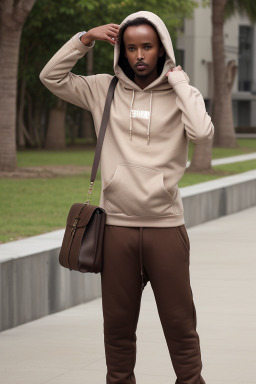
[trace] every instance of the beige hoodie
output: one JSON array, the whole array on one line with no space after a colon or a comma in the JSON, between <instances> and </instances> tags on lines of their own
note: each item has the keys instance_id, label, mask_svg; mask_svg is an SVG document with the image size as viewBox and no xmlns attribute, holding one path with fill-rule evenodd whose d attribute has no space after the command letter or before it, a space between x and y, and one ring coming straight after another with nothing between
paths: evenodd
<instances>
[{"instance_id":1,"label":"beige hoodie","mask_svg":"<svg viewBox=\"0 0 256 384\"><path fill-rule=\"evenodd\" d=\"M198 142L211 139L214 131L210 116L206 113L204 101L200 92L189 84L189 78L184 71L173 71L166 77L167 72L176 65L172 43L168 30L162 20L152 12L141 11L130 15L119 25L122 26L127 20L143 17L147 18L155 25L166 52L166 61L161 75L143 90L126 76L118 64L120 50L118 44L114 48L114 71L119 80L117 84L111 108L109 121L101 155L101 170L102 186L100 204L107 212L107 224L121 226L134 226L167 227L178 226L184 224L183 205L177 184L185 171L187 159L188 141ZM106 95L112 76L107 74L84 76L75 75L70 71L77 61L93 48L95 41L88 47L81 43L78 33L69 40L53 57L46 65L40 75L40 79L52 93L69 102L91 111L94 121L96 133L98 136Z\"/></svg>"}]
</instances>

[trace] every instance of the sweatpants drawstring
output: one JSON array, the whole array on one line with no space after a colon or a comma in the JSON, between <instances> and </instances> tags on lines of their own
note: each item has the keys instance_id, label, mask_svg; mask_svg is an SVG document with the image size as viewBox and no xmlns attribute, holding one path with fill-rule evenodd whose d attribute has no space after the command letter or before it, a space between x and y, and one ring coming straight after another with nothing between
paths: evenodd
<instances>
[{"instance_id":1,"label":"sweatpants drawstring","mask_svg":"<svg viewBox=\"0 0 256 384\"><path fill-rule=\"evenodd\" d=\"M144 284L143 267L143 261L142 257L143 253L143 227L140 227L140 242L139 240L140 246L139 244L140 249L139 254L140 252L140 262L141 278L142 281L141 286L141 290L142 292L144 288Z\"/></svg>"}]
</instances>

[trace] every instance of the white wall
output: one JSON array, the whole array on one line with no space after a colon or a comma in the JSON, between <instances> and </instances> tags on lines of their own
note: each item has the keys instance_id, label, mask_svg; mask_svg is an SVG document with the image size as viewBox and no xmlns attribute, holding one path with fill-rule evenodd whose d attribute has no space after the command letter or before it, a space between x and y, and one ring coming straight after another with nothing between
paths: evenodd
<instances>
[{"instance_id":1,"label":"white wall","mask_svg":"<svg viewBox=\"0 0 256 384\"><path fill-rule=\"evenodd\" d=\"M185 50L185 70L190 78L191 84L199 89L205 99L210 97L209 86L209 72L207 62L212 62L212 55L211 38L212 32L211 9L210 7L199 7L194 9L194 14L192 19L185 19L184 26L184 33L179 36L177 40L177 48ZM236 14L226 21L224 25L225 56L226 62L233 59L238 65L239 33L239 25L252 25L245 15ZM233 92L238 92L238 76L236 76L233 88ZM256 65L254 67L254 73L255 91L256 89ZM254 56L256 64L256 47L255 48ZM256 44L256 27L255 29L255 46Z\"/></svg>"}]
</instances>

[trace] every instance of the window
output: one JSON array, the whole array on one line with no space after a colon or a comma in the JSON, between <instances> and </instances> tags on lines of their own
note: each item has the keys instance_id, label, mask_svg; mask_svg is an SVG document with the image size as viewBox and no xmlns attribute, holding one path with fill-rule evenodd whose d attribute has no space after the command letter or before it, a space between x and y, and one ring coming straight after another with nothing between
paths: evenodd
<instances>
[{"instance_id":1,"label":"window","mask_svg":"<svg viewBox=\"0 0 256 384\"><path fill-rule=\"evenodd\" d=\"M252 55L253 55L252 49L253 31L251 26L239 26L239 61L238 74L239 86L238 84L239 91L251 91L252 87L252 65L253 59Z\"/></svg>"}]
</instances>

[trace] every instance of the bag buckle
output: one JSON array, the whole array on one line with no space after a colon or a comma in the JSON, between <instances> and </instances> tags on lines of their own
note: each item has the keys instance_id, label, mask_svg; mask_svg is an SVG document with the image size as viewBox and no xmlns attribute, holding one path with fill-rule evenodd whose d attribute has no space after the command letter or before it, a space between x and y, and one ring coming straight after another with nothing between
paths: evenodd
<instances>
[{"instance_id":1,"label":"bag buckle","mask_svg":"<svg viewBox=\"0 0 256 384\"><path fill-rule=\"evenodd\" d=\"M79 218L76 218L72 226L71 235L73 237L77 228L77 223L78 225Z\"/></svg>"}]
</instances>

